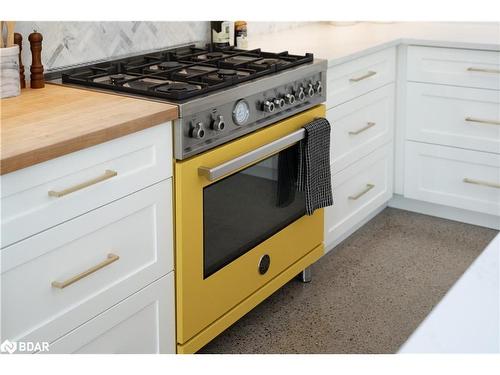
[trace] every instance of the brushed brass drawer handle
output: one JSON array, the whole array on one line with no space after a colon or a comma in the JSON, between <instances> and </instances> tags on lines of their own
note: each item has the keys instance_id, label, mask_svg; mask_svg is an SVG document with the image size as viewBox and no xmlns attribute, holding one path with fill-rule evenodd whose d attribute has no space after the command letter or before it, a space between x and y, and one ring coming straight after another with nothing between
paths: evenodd
<instances>
[{"instance_id":1,"label":"brushed brass drawer handle","mask_svg":"<svg viewBox=\"0 0 500 375\"><path fill-rule=\"evenodd\" d=\"M468 70L466 71L476 72L491 73L496 74L500 74L500 70L498 69L492 69L480 68L470 67L466 69Z\"/></svg>"},{"instance_id":2,"label":"brushed brass drawer handle","mask_svg":"<svg viewBox=\"0 0 500 375\"><path fill-rule=\"evenodd\" d=\"M354 78L350 78L349 81L352 82L358 82L360 81L368 78L373 76L378 73L374 71L368 71L366 74L359 77Z\"/></svg>"},{"instance_id":3,"label":"brushed brass drawer handle","mask_svg":"<svg viewBox=\"0 0 500 375\"><path fill-rule=\"evenodd\" d=\"M348 197L349 200L356 200L360 198L360 197L364 195L376 186L373 184L366 184L366 188L362 191L359 193L355 195L351 196Z\"/></svg>"},{"instance_id":4,"label":"brushed brass drawer handle","mask_svg":"<svg viewBox=\"0 0 500 375\"><path fill-rule=\"evenodd\" d=\"M500 125L500 121L494 120L490 120L480 119L471 117L467 117L466 116L465 121L479 123L494 125Z\"/></svg>"},{"instance_id":5,"label":"brushed brass drawer handle","mask_svg":"<svg viewBox=\"0 0 500 375\"><path fill-rule=\"evenodd\" d=\"M57 281L53 281L51 284L53 288L63 289L70 285L99 270L107 266L120 259L120 256L110 253L109 252L106 259L100 263L79 274L68 279L62 282Z\"/></svg>"},{"instance_id":6,"label":"brushed brass drawer handle","mask_svg":"<svg viewBox=\"0 0 500 375\"><path fill-rule=\"evenodd\" d=\"M374 122L368 122L366 126L358 130L354 131L349 131L348 134L351 135L357 135L363 132L376 125L376 123Z\"/></svg>"},{"instance_id":7,"label":"brushed brass drawer handle","mask_svg":"<svg viewBox=\"0 0 500 375\"><path fill-rule=\"evenodd\" d=\"M473 179L468 178L464 178L463 181L465 183L473 184L478 185L490 187L500 189L500 184L491 182Z\"/></svg>"},{"instance_id":8,"label":"brushed brass drawer handle","mask_svg":"<svg viewBox=\"0 0 500 375\"><path fill-rule=\"evenodd\" d=\"M100 176L82 183L60 191L54 191L52 190L48 192L48 195L52 197L61 197L90 186L106 180L111 178L117 176L118 172L111 170L106 170L104 174Z\"/></svg>"}]
</instances>

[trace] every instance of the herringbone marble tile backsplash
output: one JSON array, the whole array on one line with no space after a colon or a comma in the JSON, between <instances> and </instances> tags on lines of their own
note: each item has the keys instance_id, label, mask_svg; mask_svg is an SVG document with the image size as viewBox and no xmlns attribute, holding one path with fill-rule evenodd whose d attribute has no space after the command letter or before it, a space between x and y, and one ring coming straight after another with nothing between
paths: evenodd
<instances>
[{"instance_id":1,"label":"herringbone marble tile backsplash","mask_svg":"<svg viewBox=\"0 0 500 375\"><path fill-rule=\"evenodd\" d=\"M46 72L58 68L84 63L101 59L108 59L134 53L169 47L194 42L206 42L210 40L209 27L209 22L152 22L148 21L120 22L35 22L21 21L16 23L16 31L23 35L23 63L29 69L31 62L31 54L29 48L28 36L34 29L43 34L43 40L42 61Z\"/></svg>"}]
</instances>

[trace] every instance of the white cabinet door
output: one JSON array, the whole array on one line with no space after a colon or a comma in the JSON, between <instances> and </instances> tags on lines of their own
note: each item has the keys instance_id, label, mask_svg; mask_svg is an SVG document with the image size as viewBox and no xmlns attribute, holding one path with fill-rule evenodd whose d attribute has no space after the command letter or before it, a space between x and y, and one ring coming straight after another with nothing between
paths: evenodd
<instances>
[{"instance_id":1,"label":"white cabinet door","mask_svg":"<svg viewBox=\"0 0 500 375\"><path fill-rule=\"evenodd\" d=\"M366 156L344 170L332 176L334 205L325 209L325 244L327 249L340 238L392 197L393 189L393 144L389 143Z\"/></svg>"},{"instance_id":2,"label":"white cabinet door","mask_svg":"<svg viewBox=\"0 0 500 375\"><path fill-rule=\"evenodd\" d=\"M500 89L500 52L460 49L441 48L417 46L408 46L408 64L407 77L408 81L424 82L490 89Z\"/></svg>"},{"instance_id":3,"label":"white cabinet door","mask_svg":"<svg viewBox=\"0 0 500 375\"><path fill-rule=\"evenodd\" d=\"M394 114L394 85L390 84L327 111L327 118L332 124L330 157L332 168L332 173L337 173L362 157L372 152L379 147L393 140Z\"/></svg>"},{"instance_id":4,"label":"white cabinet door","mask_svg":"<svg viewBox=\"0 0 500 375\"><path fill-rule=\"evenodd\" d=\"M109 354L145 354L158 353L175 354L176 350L174 308L175 304L174 291L174 273L172 272L136 293L94 318L50 344L48 353Z\"/></svg>"},{"instance_id":5,"label":"white cabinet door","mask_svg":"<svg viewBox=\"0 0 500 375\"><path fill-rule=\"evenodd\" d=\"M1 247L4 247L77 216L172 176L171 122L150 128L101 144L1 176Z\"/></svg>"},{"instance_id":6,"label":"white cabinet door","mask_svg":"<svg viewBox=\"0 0 500 375\"><path fill-rule=\"evenodd\" d=\"M352 61L330 67L327 76L327 100L326 104L328 109L364 94L370 91L395 81L395 75L396 53L394 47L368 55L358 58Z\"/></svg>"},{"instance_id":7,"label":"white cabinet door","mask_svg":"<svg viewBox=\"0 0 500 375\"><path fill-rule=\"evenodd\" d=\"M116 201L10 246L1 250L1 309L2 339L30 341L52 341L148 284L173 270L172 197L171 178Z\"/></svg>"},{"instance_id":8,"label":"white cabinet door","mask_svg":"<svg viewBox=\"0 0 500 375\"><path fill-rule=\"evenodd\" d=\"M500 153L500 91L418 83L409 82L407 86L407 102L406 109L407 139L429 143L439 144L496 153Z\"/></svg>"},{"instance_id":9,"label":"white cabinet door","mask_svg":"<svg viewBox=\"0 0 500 375\"><path fill-rule=\"evenodd\" d=\"M407 141L405 147L406 154L405 163L405 197L458 208L495 215L500 215L500 154L495 154L461 149L450 147Z\"/></svg>"}]
</instances>

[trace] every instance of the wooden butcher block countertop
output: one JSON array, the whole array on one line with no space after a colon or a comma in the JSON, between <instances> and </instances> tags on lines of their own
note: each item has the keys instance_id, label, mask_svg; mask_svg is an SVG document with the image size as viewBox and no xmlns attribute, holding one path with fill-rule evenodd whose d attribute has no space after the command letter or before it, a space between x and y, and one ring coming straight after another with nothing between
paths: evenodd
<instances>
[{"instance_id":1,"label":"wooden butcher block countertop","mask_svg":"<svg viewBox=\"0 0 500 375\"><path fill-rule=\"evenodd\" d=\"M116 138L178 118L178 109L175 105L80 89L48 84L42 89L23 89L20 96L0 100L1 112L1 169L0 174L5 174Z\"/></svg>"}]
</instances>

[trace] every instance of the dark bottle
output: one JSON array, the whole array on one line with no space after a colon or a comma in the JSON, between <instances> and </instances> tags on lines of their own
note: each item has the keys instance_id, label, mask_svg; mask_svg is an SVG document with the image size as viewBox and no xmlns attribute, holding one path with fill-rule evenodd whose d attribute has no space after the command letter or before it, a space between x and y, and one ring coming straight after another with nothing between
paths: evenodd
<instances>
[{"instance_id":1,"label":"dark bottle","mask_svg":"<svg viewBox=\"0 0 500 375\"><path fill-rule=\"evenodd\" d=\"M230 46L230 31L231 23L228 21L211 21L211 40L213 45L218 48L226 48Z\"/></svg>"}]
</instances>

